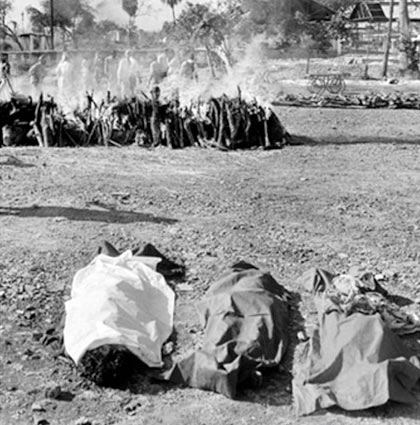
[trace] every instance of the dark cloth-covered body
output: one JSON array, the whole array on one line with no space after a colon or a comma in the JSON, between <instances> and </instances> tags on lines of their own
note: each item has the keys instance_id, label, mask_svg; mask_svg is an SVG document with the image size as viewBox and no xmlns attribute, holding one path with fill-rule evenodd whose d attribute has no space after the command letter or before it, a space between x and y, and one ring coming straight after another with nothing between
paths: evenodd
<instances>
[{"instance_id":1,"label":"dark cloth-covered body","mask_svg":"<svg viewBox=\"0 0 420 425\"><path fill-rule=\"evenodd\" d=\"M319 323L306 347L301 359L295 367L295 375L293 383L294 402L298 414L309 414L319 409L338 406L346 410L360 410L382 405L391 400L406 403L415 402L413 390L420 377L420 362L405 346L400 337L388 326L379 313L365 314L358 312L347 314L337 308L331 308L331 304L324 294L330 285L334 276L322 270L316 270L312 277L308 275L307 285L313 288L319 316Z\"/></svg>"},{"instance_id":2,"label":"dark cloth-covered body","mask_svg":"<svg viewBox=\"0 0 420 425\"><path fill-rule=\"evenodd\" d=\"M276 282L270 274L264 273L245 263L240 263L213 285L199 304L198 309L205 331L202 349L185 358L176 364L169 377L172 381L207 390L218 392L232 398L236 397L237 385L249 379L256 370L279 365L287 348L288 334L288 294L284 288Z\"/></svg>"}]
</instances>

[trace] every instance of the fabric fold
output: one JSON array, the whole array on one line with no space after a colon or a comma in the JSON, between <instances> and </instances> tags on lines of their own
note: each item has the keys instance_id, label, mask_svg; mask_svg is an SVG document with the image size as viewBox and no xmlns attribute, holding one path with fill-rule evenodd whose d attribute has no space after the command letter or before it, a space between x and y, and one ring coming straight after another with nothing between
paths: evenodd
<instances>
[{"instance_id":1,"label":"fabric fold","mask_svg":"<svg viewBox=\"0 0 420 425\"><path fill-rule=\"evenodd\" d=\"M281 362L288 345L289 301L289 293L276 282L270 274L262 272L249 264L242 262L236 265L210 288L198 307L200 318L205 328L205 333L202 348L177 362L169 374L168 379L174 382L223 394L233 399L237 393L238 386L251 379L255 371L276 366Z\"/></svg>"},{"instance_id":2,"label":"fabric fold","mask_svg":"<svg viewBox=\"0 0 420 425\"><path fill-rule=\"evenodd\" d=\"M387 324L378 312L343 311L336 303L337 287L341 289L341 294L347 302L356 285L346 276L338 277L324 270L315 269L304 275L304 285L314 293L319 319L318 324L311 339L307 342L300 360L295 366L295 373L293 384L294 403L298 415L310 414L319 409L338 406L346 410L361 410L385 404L389 400L405 403L412 403L416 401L413 391L420 378L420 362L406 347L401 339ZM335 290L330 293L329 289L336 284Z\"/></svg>"}]
</instances>

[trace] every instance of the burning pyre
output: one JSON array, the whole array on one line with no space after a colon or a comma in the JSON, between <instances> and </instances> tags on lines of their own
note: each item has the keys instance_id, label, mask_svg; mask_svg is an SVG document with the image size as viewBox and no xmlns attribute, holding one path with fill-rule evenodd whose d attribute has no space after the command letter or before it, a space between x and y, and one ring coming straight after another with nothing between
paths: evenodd
<instances>
[{"instance_id":1,"label":"burning pyre","mask_svg":"<svg viewBox=\"0 0 420 425\"><path fill-rule=\"evenodd\" d=\"M52 98L44 99L42 95L36 104L29 98L15 98L0 105L0 123L4 145L24 145L37 144L43 147L86 146L99 145L108 146L112 145L119 146L135 144L141 146L165 146L173 148L183 148L188 146L213 147L224 150L260 147L265 148L280 148L289 142L289 135L274 112L269 108L263 107L255 100L248 101L243 98L239 89L237 96L232 98L225 95L204 100L199 99L187 105L181 105L177 95L169 100L161 100L159 88L157 86L148 97L144 92L141 97L119 100L110 96L98 103L87 93L85 105L77 108L69 114L65 112Z\"/></svg>"}]
</instances>

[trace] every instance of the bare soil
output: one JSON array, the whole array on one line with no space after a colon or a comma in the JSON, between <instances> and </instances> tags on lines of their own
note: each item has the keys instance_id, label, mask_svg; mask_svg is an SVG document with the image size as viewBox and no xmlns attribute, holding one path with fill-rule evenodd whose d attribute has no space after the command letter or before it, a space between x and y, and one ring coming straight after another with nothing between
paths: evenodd
<instances>
[{"instance_id":1,"label":"bare soil","mask_svg":"<svg viewBox=\"0 0 420 425\"><path fill-rule=\"evenodd\" d=\"M89 262L102 240L108 240L122 250L151 242L171 258L184 263L188 269L185 281L192 290L171 282L177 294L175 326L177 332L176 357L200 344L201 330L194 308L195 303L226 268L239 259L244 259L268 271L299 299L300 319L292 330L314 323L315 311L311 298L297 283L298 277L311 266L321 266L340 272L358 266L391 276L386 286L390 292L420 301L420 156L418 111L336 110L277 108L280 117L294 137L294 145L279 151L223 152L193 149L174 151L166 149L114 148L67 149L9 148L0 150L0 424L30 424L33 419L32 404L45 398L45 389L54 384L60 385L63 393L59 400L51 400L39 414L53 424L75 424L82 416L98 424L324 424L416 424L420 415L420 395L416 405L409 407L394 404L364 412L344 413L336 408L304 419L293 415L289 373L283 369L265 377L262 389L242 391L238 400L230 400L216 394L162 384L139 375L128 390L103 389L84 383L64 357L55 357L51 345L42 345L41 336L49 328L55 327L62 313L74 273ZM123 408L130 403L138 406L130 414Z\"/></svg>"}]
</instances>

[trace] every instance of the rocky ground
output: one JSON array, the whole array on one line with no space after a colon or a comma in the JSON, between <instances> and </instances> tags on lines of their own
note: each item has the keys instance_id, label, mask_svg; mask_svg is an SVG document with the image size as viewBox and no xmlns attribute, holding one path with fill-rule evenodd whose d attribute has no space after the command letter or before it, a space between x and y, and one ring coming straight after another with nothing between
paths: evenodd
<instances>
[{"instance_id":1,"label":"rocky ground","mask_svg":"<svg viewBox=\"0 0 420 425\"><path fill-rule=\"evenodd\" d=\"M5 424L125 424L310 424L415 424L420 416L420 395L415 406L388 405L382 408L348 414L333 409L308 418L296 418L293 413L289 374L286 367L265 378L262 389L242 391L238 400L233 401L212 393L162 384L138 375L126 390L102 389L83 381L68 361L54 350L58 342L44 336L54 331L63 311L63 303L68 297L74 273L89 262L101 241L108 240L122 250L151 242L171 258L184 264L188 272L183 282L170 282L177 295L175 326L178 335L174 355L179 356L198 345L202 334L194 306L212 282L233 262L244 259L272 273L277 280L295 294L301 313L295 313L292 332L315 321L315 311L310 295L305 293L297 282L299 276L311 266L322 266L339 272L357 266L385 274L387 290L420 301L420 165L418 111L357 111L280 108L276 110L294 137L294 145L280 151L221 152L195 149L176 151L165 149L68 149L8 148L0 151L0 423Z\"/></svg>"}]
</instances>

